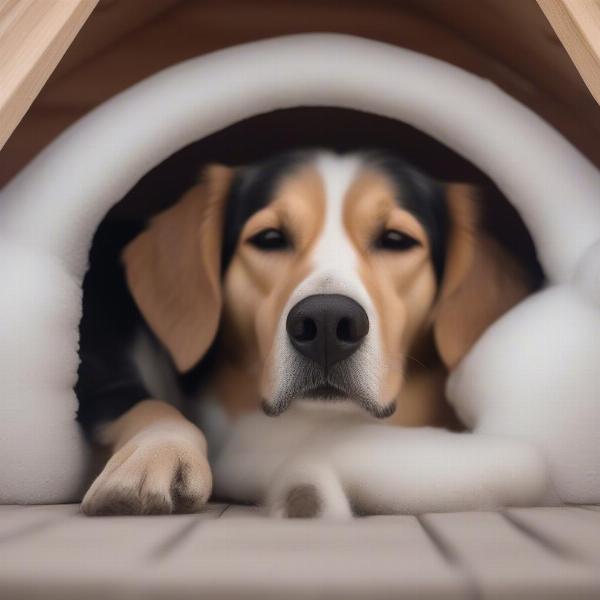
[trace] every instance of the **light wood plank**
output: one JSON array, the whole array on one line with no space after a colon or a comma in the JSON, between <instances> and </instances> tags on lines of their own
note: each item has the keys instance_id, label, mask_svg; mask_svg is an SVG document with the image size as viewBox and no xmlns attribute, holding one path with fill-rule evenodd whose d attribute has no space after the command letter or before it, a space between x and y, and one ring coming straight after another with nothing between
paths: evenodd
<instances>
[{"instance_id":1,"label":"light wood plank","mask_svg":"<svg viewBox=\"0 0 600 600\"><path fill-rule=\"evenodd\" d=\"M471 573L482 596L486 598L507 600L517 598L561 599L575 597L580 599L600 597L600 577L597 571L585 565L568 560L554 553L535 539L528 536L501 515L496 513L431 514L422 518L455 560Z\"/></svg>"},{"instance_id":2,"label":"light wood plank","mask_svg":"<svg viewBox=\"0 0 600 600\"><path fill-rule=\"evenodd\" d=\"M154 583L151 587L157 598L171 593L177 599L202 597L212 598L300 599L309 598L369 599L436 598L469 598L469 583L463 575L445 560L414 517L376 517L337 522L313 520L277 520L251 516L247 518L226 518L227 510L222 518L197 529L153 570Z\"/></svg>"},{"instance_id":3,"label":"light wood plank","mask_svg":"<svg viewBox=\"0 0 600 600\"><path fill-rule=\"evenodd\" d=\"M555 31L594 98L600 105L600 3L595 0L538 0L538 4Z\"/></svg>"},{"instance_id":4,"label":"light wood plank","mask_svg":"<svg viewBox=\"0 0 600 600\"><path fill-rule=\"evenodd\" d=\"M30 106L96 4L98 0L4 0L0 4L0 149L2 147Z\"/></svg>"},{"instance_id":5,"label":"light wood plank","mask_svg":"<svg viewBox=\"0 0 600 600\"><path fill-rule=\"evenodd\" d=\"M509 516L524 528L566 554L592 564L600 565L600 512L573 507L563 507L561 508L546 508L514 509L509 511Z\"/></svg>"}]
</instances>

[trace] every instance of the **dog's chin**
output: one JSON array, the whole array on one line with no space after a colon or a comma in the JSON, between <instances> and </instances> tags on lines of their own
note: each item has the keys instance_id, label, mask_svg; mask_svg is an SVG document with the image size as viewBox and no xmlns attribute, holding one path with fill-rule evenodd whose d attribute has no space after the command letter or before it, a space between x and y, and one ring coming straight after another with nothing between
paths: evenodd
<instances>
[{"instance_id":1,"label":"dog's chin","mask_svg":"<svg viewBox=\"0 0 600 600\"><path fill-rule=\"evenodd\" d=\"M288 394L277 397L271 401L263 399L262 408L267 416L275 417L282 414L293 405L300 405L308 409L315 408L315 409L342 412L354 412L358 410L378 419L387 418L395 412L396 406L395 401L384 406L373 400L351 390L346 390L339 386L328 383L322 383L315 386L307 387L298 391L292 395Z\"/></svg>"}]
</instances>

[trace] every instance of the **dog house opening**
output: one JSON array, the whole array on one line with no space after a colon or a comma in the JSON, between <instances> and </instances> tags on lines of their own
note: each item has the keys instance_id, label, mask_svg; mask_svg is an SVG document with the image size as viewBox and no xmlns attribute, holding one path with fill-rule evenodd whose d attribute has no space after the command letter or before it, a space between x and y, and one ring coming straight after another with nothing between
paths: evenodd
<instances>
[{"instance_id":1,"label":"dog house opening","mask_svg":"<svg viewBox=\"0 0 600 600\"><path fill-rule=\"evenodd\" d=\"M529 289L535 290L542 284L544 277L531 236L518 213L488 177L472 164L439 142L415 128L391 119L348 109L314 107L282 110L261 115L245 120L185 147L163 161L138 181L120 202L111 209L97 229L90 253L90 269L84 281L84 315L81 328L82 338L80 375L76 390L79 396L92 396L106 384L110 389L110 380L103 383L97 379L122 369L122 365L108 364L98 370L98 361L86 359L85 352L95 354L91 346L96 338L115 347L102 349L109 361L129 360L121 353L130 351L130 346L119 341L138 316L125 281L121 258L125 246L143 231L150 218L175 204L196 183L203 166L216 163L232 167L247 165L297 149L325 149L340 153L375 150L397 157L438 181L468 183L476 188L482 228L504 248L521 266L529 281ZM82 403L80 414L83 424L92 427L96 419L93 403ZM113 309L102 318L88 318L97 303L110 305ZM192 368L190 377L181 380L185 393L186 381L197 386L197 375ZM118 399L114 407L115 417L126 408ZM140 390L131 389L130 400L142 399ZM211 358L210 352L201 361L204 367ZM86 373L86 365L95 365Z\"/></svg>"}]
</instances>

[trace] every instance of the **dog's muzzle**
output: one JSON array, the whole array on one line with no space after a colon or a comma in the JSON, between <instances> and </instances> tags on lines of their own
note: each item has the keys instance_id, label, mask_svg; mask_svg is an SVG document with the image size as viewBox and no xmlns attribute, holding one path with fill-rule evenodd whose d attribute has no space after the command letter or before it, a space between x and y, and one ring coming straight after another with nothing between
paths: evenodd
<instances>
[{"instance_id":1,"label":"dog's muzzle","mask_svg":"<svg viewBox=\"0 0 600 600\"><path fill-rule=\"evenodd\" d=\"M267 415L276 416L283 413L295 400L324 401L329 404L348 402L359 406L377 418L384 418L393 412L394 405L383 407L379 405L369 377L371 370L367 340L369 329L369 318L365 310L359 303L347 296L338 294L316 294L304 298L291 308L287 316L285 325L291 354L284 358L285 375L273 398L263 401L263 410Z\"/></svg>"}]
</instances>

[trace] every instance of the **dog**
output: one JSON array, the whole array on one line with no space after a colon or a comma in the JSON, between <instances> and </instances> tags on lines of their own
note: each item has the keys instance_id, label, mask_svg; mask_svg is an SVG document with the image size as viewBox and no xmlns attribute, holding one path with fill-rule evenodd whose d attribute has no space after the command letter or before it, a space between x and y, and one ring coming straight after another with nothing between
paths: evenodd
<instances>
[{"instance_id":1,"label":"dog","mask_svg":"<svg viewBox=\"0 0 600 600\"><path fill-rule=\"evenodd\" d=\"M478 192L466 184L439 182L395 155L381 150L338 154L320 149L289 152L244 167L208 166L201 171L197 182L172 206L152 218L148 224L112 234L95 244L90 257L92 267L85 278L79 376L76 389L80 404L78 418L89 438L109 451L108 461L85 495L81 509L87 514L156 514L199 511L212 494L213 480L210 457L236 422L259 410L277 427L278 419L290 420L300 411L318 407L309 420L353 419L352 415L396 426L432 426L460 430L460 424L443 397L446 377L489 325L533 290L532 276L509 251L483 228ZM200 427L189 419L190 407L200 407Z\"/></svg>"}]
</instances>

